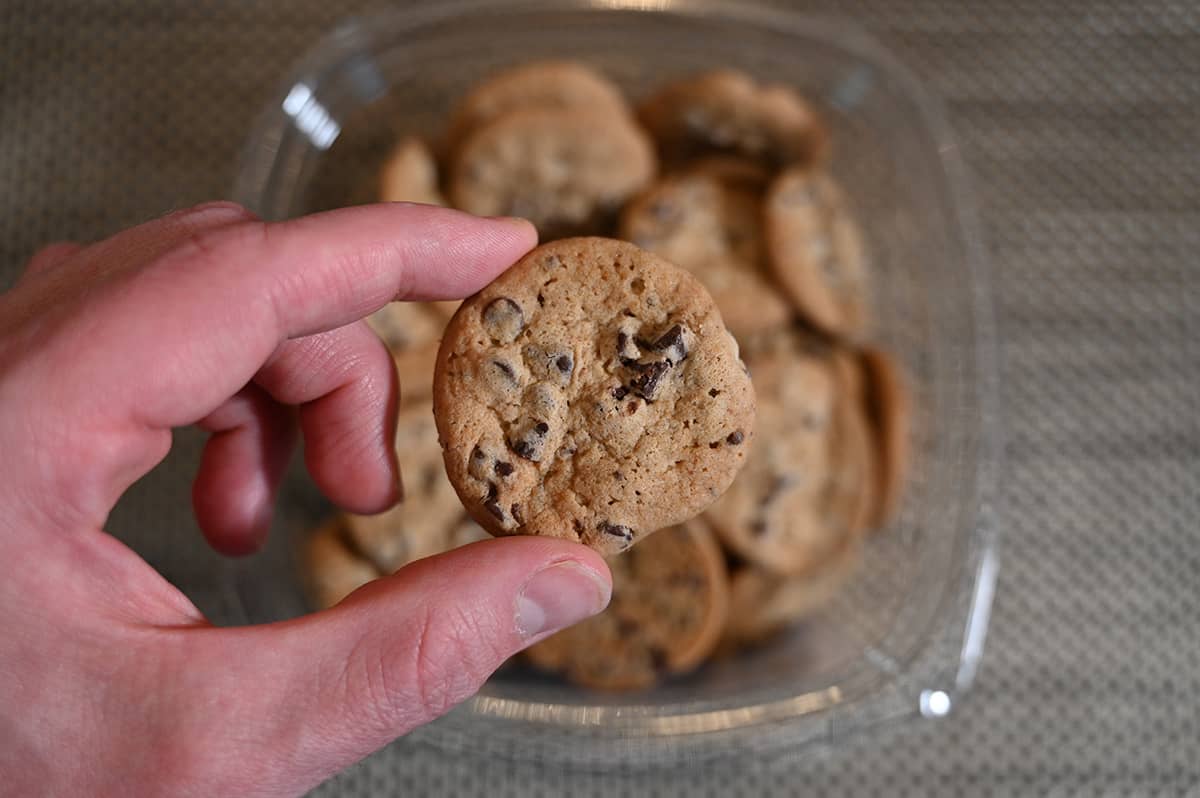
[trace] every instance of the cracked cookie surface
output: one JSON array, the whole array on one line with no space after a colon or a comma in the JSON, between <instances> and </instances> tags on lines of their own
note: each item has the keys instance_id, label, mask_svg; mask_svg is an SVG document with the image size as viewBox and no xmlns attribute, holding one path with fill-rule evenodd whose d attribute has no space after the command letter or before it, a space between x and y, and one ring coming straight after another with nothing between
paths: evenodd
<instances>
[{"instance_id":1,"label":"cracked cookie surface","mask_svg":"<svg viewBox=\"0 0 1200 798\"><path fill-rule=\"evenodd\" d=\"M734 342L707 292L688 272L630 244L602 238L574 238L540 246L462 305L445 332L435 372L434 407L448 476L471 516L493 535L534 534L577 540L607 555L623 551L645 535L692 518L722 494L745 461L753 435L755 396Z\"/></svg>"}]
</instances>

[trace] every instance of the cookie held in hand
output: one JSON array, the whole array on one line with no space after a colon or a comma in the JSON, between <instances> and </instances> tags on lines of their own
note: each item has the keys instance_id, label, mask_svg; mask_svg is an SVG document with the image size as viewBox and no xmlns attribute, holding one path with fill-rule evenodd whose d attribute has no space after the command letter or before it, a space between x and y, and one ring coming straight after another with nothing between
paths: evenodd
<instances>
[{"instance_id":1,"label":"cookie held in hand","mask_svg":"<svg viewBox=\"0 0 1200 798\"><path fill-rule=\"evenodd\" d=\"M753 390L734 341L708 293L690 273L631 244L600 238L573 238L542 245L461 306L447 328L438 356L434 385L434 410L448 476L471 516L493 535L529 534L574 539L608 555L623 551L645 535L695 516L719 497L745 462L753 434L755 406Z\"/></svg>"}]
</instances>

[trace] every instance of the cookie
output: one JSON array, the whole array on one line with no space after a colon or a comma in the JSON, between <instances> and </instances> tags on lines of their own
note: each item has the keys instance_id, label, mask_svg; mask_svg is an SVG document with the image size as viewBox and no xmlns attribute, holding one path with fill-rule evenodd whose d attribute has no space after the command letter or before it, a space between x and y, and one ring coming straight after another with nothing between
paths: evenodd
<instances>
[{"instance_id":1,"label":"cookie","mask_svg":"<svg viewBox=\"0 0 1200 798\"><path fill-rule=\"evenodd\" d=\"M315 531L308 540L304 554L304 561L309 593L314 604L321 609L332 607L358 588L382 575L372 563L355 552L345 539L341 519L334 519Z\"/></svg>"},{"instance_id":2,"label":"cookie","mask_svg":"<svg viewBox=\"0 0 1200 798\"><path fill-rule=\"evenodd\" d=\"M451 550L459 547L492 538L486 531L469 517L462 517L449 531L446 542L446 550Z\"/></svg>"},{"instance_id":3,"label":"cookie","mask_svg":"<svg viewBox=\"0 0 1200 798\"><path fill-rule=\"evenodd\" d=\"M438 339L392 353L399 379L402 403L425 400L428 405L428 400L432 395L433 376L440 339L440 335Z\"/></svg>"},{"instance_id":4,"label":"cookie","mask_svg":"<svg viewBox=\"0 0 1200 798\"><path fill-rule=\"evenodd\" d=\"M882 528L895 516L901 501L910 466L910 434L912 417L911 400L905 379L895 359L880 349L868 347L860 352L865 388L866 412L875 453L876 479L875 499L869 515L868 525L876 529Z\"/></svg>"},{"instance_id":5,"label":"cookie","mask_svg":"<svg viewBox=\"0 0 1200 798\"><path fill-rule=\"evenodd\" d=\"M862 237L846 206L841 190L827 174L794 168L779 174L768 192L764 208L764 226L769 264L777 280L800 312L811 324L828 334L854 339L864 337L869 321L869 278Z\"/></svg>"},{"instance_id":6,"label":"cookie","mask_svg":"<svg viewBox=\"0 0 1200 798\"><path fill-rule=\"evenodd\" d=\"M727 326L739 340L786 325L791 311L788 302L769 281L764 268L759 198L753 191L731 185L711 176L694 173L663 179L633 201L622 213L620 236L691 271L711 293Z\"/></svg>"},{"instance_id":7,"label":"cookie","mask_svg":"<svg viewBox=\"0 0 1200 798\"><path fill-rule=\"evenodd\" d=\"M729 585L723 556L711 533L698 520L657 532L641 546L609 561L614 581L611 604L604 612L538 643L526 651L528 660L541 669L562 673L571 682L594 689L627 690L648 688L664 677L693 670L711 653L721 634L727 614Z\"/></svg>"},{"instance_id":8,"label":"cookie","mask_svg":"<svg viewBox=\"0 0 1200 798\"><path fill-rule=\"evenodd\" d=\"M739 153L775 166L793 164L813 165L826 159L827 137L824 126L814 108L788 87L777 85L761 86L746 74L732 70L717 70L669 84L647 99L639 108L639 117L656 140L665 160L686 158L711 151Z\"/></svg>"},{"instance_id":9,"label":"cookie","mask_svg":"<svg viewBox=\"0 0 1200 798\"><path fill-rule=\"evenodd\" d=\"M702 157L686 164L682 171L688 174L702 175L714 178L726 185L758 193L764 192L774 174L761 162L747 157L731 154L716 154Z\"/></svg>"},{"instance_id":10,"label":"cookie","mask_svg":"<svg viewBox=\"0 0 1200 798\"><path fill-rule=\"evenodd\" d=\"M506 112L473 131L463 143L453 164L450 195L455 207L480 216L508 215L524 217L534 223L543 239L600 230L609 223L625 200L647 185L657 169L652 147L644 133L628 119L600 109L527 108Z\"/></svg>"},{"instance_id":11,"label":"cookie","mask_svg":"<svg viewBox=\"0 0 1200 798\"><path fill-rule=\"evenodd\" d=\"M383 513L367 516L346 514L347 538L361 554L371 560L381 572L390 573L409 562L445 550L447 537L462 515L462 505L446 477L430 403L426 401L404 405L398 415L395 447L404 487L404 497L401 503Z\"/></svg>"},{"instance_id":12,"label":"cookie","mask_svg":"<svg viewBox=\"0 0 1200 798\"><path fill-rule=\"evenodd\" d=\"M538 247L478 294L465 301L446 330L435 371L434 408L448 475L471 516L493 535L528 534L581 541L606 555L621 551L653 531L692 518L721 494L745 461L754 430L754 394L736 347L707 292L691 274L631 244L598 237L561 240Z\"/></svg>"},{"instance_id":13,"label":"cookie","mask_svg":"<svg viewBox=\"0 0 1200 798\"><path fill-rule=\"evenodd\" d=\"M448 153L455 153L467 134L503 113L523 108L543 108L554 109L583 108L624 116L630 112L620 91L613 83L596 71L578 62L559 60L549 60L528 63L501 71L478 84L462 99L452 114L445 137L445 146Z\"/></svg>"},{"instance_id":14,"label":"cookie","mask_svg":"<svg viewBox=\"0 0 1200 798\"><path fill-rule=\"evenodd\" d=\"M379 310L367 317L367 322L393 353L401 352L414 347L437 341L445 327L447 317L440 311L431 307L432 303L396 301L389 303Z\"/></svg>"},{"instance_id":15,"label":"cookie","mask_svg":"<svg viewBox=\"0 0 1200 798\"><path fill-rule=\"evenodd\" d=\"M389 156L380 174L379 199L383 202L411 202L445 206L446 202L439 191L436 163L428 148L420 139L410 135L400 141Z\"/></svg>"},{"instance_id":16,"label":"cookie","mask_svg":"<svg viewBox=\"0 0 1200 798\"><path fill-rule=\"evenodd\" d=\"M821 610L831 601L854 574L861 561L861 536L854 535L807 573L800 575L781 575L753 566L744 566L731 574L730 609L721 642L722 649L730 649L742 644L762 641L783 628Z\"/></svg>"},{"instance_id":17,"label":"cookie","mask_svg":"<svg viewBox=\"0 0 1200 798\"><path fill-rule=\"evenodd\" d=\"M840 355L784 348L753 361L750 366L758 401L758 439L745 467L728 491L704 514L725 543L739 558L775 573L794 574L808 571L863 525L865 513L868 453L865 425L859 403L844 401L848 390Z\"/></svg>"}]
</instances>

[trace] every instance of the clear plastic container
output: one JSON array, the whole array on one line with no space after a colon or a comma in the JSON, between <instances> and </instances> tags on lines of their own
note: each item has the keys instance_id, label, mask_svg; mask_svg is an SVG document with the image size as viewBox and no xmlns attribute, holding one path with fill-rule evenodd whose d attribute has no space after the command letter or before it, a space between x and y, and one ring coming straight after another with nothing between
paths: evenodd
<instances>
[{"instance_id":1,"label":"clear plastic container","mask_svg":"<svg viewBox=\"0 0 1200 798\"><path fill-rule=\"evenodd\" d=\"M489 70L545 56L577 58L602 69L636 98L672 78L719 66L738 67L762 79L792 84L821 106L833 130L833 171L846 190L866 232L876 278L875 306L880 341L901 358L914 383L913 475L898 520L869 542L864 568L828 607L765 649L709 664L691 676L643 693L608 695L578 689L515 669L498 673L475 699L415 735L466 751L580 764L628 766L770 751L816 750L861 730L904 718L939 717L958 706L974 677L982 650L996 573L995 534L985 515L999 458L990 299L980 242L959 154L938 106L909 74L860 31L846 24L740 3L684 1L444 2L348 22L319 43L289 76L254 128L235 190L236 198L269 219L284 218L327 207L369 201L380 163L398 132L436 134L454 100ZM229 567L229 589L237 608L229 622L260 622L300 615L306 609L291 544L329 508L299 472L289 477L271 546L259 557Z\"/></svg>"}]
</instances>

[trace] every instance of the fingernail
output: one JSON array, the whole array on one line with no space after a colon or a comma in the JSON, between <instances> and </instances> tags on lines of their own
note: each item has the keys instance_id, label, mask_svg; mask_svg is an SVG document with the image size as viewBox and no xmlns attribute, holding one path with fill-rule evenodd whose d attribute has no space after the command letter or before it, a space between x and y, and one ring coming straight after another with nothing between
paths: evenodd
<instances>
[{"instance_id":1,"label":"fingernail","mask_svg":"<svg viewBox=\"0 0 1200 798\"><path fill-rule=\"evenodd\" d=\"M518 631L526 640L545 633L559 630L592 616L604 609L609 602L611 591L608 581L591 569L573 561L565 561L547 567L533 575L525 585L516 602L516 618Z\"/></svg>"},{"instance_id":2,"label":"fingernail","mask_svg":"<svg viewBox=\"0 0 1200 798\"><path fill-rule=\"evenodd\" d=\"M531 228L535 226L527 219L521 217L505 216L489 216L488 220L504 223L514 227L527 228Z\"/></svg>"}]
</instances>

